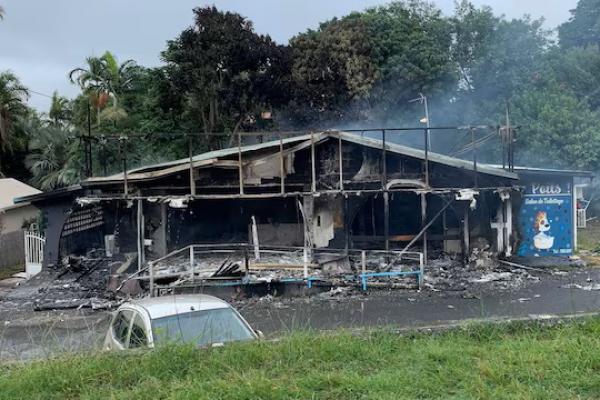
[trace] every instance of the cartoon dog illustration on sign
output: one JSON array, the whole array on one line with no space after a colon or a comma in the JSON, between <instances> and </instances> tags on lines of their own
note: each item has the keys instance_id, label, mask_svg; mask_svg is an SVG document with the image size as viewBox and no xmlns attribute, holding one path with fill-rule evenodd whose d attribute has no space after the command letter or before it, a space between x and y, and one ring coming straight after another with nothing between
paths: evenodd
<instances>
[{"instance_id":1,"label":"cartoon dog illustration on sign","mask_svg":"<svg viewBox=\"0 0 600 400\"><path fill-rule=\"evenodd\" d=\"M553 247L554 243L554 237L550 236L546 233L550 230L550 225L547 213L543 211L539 211L536 216L534 225L535 229L538 233L534 237L534 247L538 250L548 250Z\"/></svg>"}]
</instances>

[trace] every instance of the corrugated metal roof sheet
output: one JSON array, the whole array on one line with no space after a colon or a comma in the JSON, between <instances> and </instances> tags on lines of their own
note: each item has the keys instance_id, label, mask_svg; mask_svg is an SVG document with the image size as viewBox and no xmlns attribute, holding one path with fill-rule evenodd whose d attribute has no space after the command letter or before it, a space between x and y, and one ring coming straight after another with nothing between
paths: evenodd
<instances>
[{"instance_id":1,"label":"corrugated metal roof sheet","mask_svg":"<svg viewBox=\"0 0 600 400\"><path fill-rule=\"evenodd\" d=\"M514 166L513 169L516 173L522 173L553 174L574 176L589 177L593 177L593 171L577 170L560 169L548 168L530 167L522 166ZM487 164L488 166L496 168L502 168L502 165L492 164Z\"/></svg>"},{"instance_id":2,"label":"corrugated metal roof sheet","mask_svg":"<svg viewBox=\"0 0 600 400\"><path fill-rule=\"evenodd\" d=\"M316 142L329 137L336 137L341 136L342 140L377 149L382 149L383 144L381 140L361 137L353 133L332 131L328 132L315 133L313 138ZM460 169L473 170L473 163L468 161L432 152L428 153L429 162L437 163ZM386 149L390 152L424 160L425 156L424 150L393 143L386 141ZM192 157L193 162L229 157L238 154L238 147L233 147L199 154ZM141 167L127 171L128 175L133 174L159 170L190 163L190 159L186 158L169 162ZM477 170L481 173L512 179L518 179L518 175L502 169L479 163ZM244 154L251 152L279 146L280 140L275 140L268 142L242 146L240 151ZM122 180L124 174L120 173L111 176L99 178L91 178L83 182L91 184ZM304 135L283 139L284 145L297 143L310 140L311 135Z\"/></svg>"}]
</instances>

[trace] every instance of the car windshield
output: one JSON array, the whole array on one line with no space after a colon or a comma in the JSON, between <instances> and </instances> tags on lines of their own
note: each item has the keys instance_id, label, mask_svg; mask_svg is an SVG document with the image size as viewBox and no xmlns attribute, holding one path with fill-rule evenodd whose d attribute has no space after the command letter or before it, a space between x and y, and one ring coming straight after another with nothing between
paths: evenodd
<instances>
[{"instance_id":1,"label":"car windshield","mask_svg":"<svg viewBox=\"0 0 600 400\"><path fill-rule=\"evenodd\" d=\"M200 346L206 346L211 344L245 340L249 340L255 337L253 333L235 312L229 308L189 312L155 319L152 320L152 327L154 342L158 344L173 342L193 343Z\"/></svg>"}]
</instances>

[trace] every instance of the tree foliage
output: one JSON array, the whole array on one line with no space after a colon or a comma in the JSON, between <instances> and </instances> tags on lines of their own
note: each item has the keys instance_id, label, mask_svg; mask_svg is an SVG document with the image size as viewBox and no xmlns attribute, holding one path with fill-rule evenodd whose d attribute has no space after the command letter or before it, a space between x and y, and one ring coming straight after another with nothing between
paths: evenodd
<instances>
[{"instance_id":1,"label":"tree foliage","mask_svg":"<svg viewBox=\"0 0 600 400\"><path fill-rule=\"evenodd\" d=\"M0 73L0 147L5 148L10 146L10 137L19 118L26 114L27 110L26 102L29 95L27 88L23 86L18 78L12 72L7 71Z\"/></svg>"},{"instance_id":2,"label":"tree foliage","mask_svg":"<svg viewBox=\"0 0 600 400\"><path fill-rule=\"evenodd\" d=\"M166 71L173 88L182 98L183 108L196 127L203 132L213 132L218 131L235 132L245 125L251 126L256 120L260 111L279 105L282 90L284 90L286 65L288 61L287 48L276 44L267 36L255 34L252 23L238 14L218 11L215 7L194 8L194 25L181 33L177 39L168 42L167 48L162 55L167 64Z\"/></svg>"},{"instance_id":3,"label":"tree foliage","mask_svg":"<svg viewBox=\"0 0 600 400\"><path fill-rule=\"evenodd\" d=\"M24 129L24 121L30 116L31 112L26 103L29 96L28 90L20 81L15 74L9 71L0 72L0 176L14 176L23 177L21 158L13 158L21 153L26 147L26 135Z\"/></svg>"},{"instance_id":4,"label":"tree foliage","mask_svg":"<svg viewBox=\"0 0 600 400\"><path fill-rule=\"evenodd\" d=\"M81 156L78 148L74 143L68 131L58 126L49 125L39 127L29 144L29 152L25 162L32 175L31 183L43 190L50 190L70 185L79 181L80 177L81 167L79 163Z\"/></svg>"},{"instance_id":5,"label":"tree foliage","mask_svg":"<svg viewBox=\"0 0 600 400\"><path fill-rule=\"evenodd\" d=\"M561 46L565 48L574 47L584 47L590 45L600 45L600 0L579 0L575 9L571 10L571 17L568 22L562 24L559 28L559 37Z\"/></svg>"},{"instance_id":6,"label":"tree foliage","mask_svg":"<svg viewBox=\"0 0 600 400\"><path fill-rule=\"evenodd\" d=\"M59 95L57 91L55 91L52 96L50 108L48 115L49 119L49 123L55 126L64 126L70 123L71 117L71 106L69 100L65 97Z\"/></svg>"},{"instance_id":7,"label":"tree foliage","mask_svg":"<svg viewBox=\"0 0 600 400\"><path fill-rule=\"evenodd\" d=\"M103 135L143 135L144 140L131 141L126 148L129 167L188 156L188 139L184 136L173 137L168 134L307 129L385 126L416 126L423 115L422 105L408 102L422 94L428 97L433 125L502 125L507 103L511 106L513 124L518 125L517 160L520 164L585 168L600 168L600 77L600 0L580 0L570 19L559 27L558 43L541 21L525 16L513 19L494 14L490 7L476 7L467 0L457 2L453 15L445 16L431 3L421 0L405 0L324 21L318 28L299 33L286 44L277 44L268 36L256 33L251 21L236 13L220 11L215 6L195 8L193 25L169 41L161 55L165 65L154 68L143 67L130 60L120 62L112 52L85 59L85 65L69 72L72 82L81 88L81 95L70 101L55 93L47 118L39 116L26 106L27 91L11 73L0 73L0 169L13 173L21 168L25 152L30 152L27 162L34 183L47 189L67 185L80 178L80 142L68 139L90 131L94 139L93 165L95 174L116 172L122 168L118 142L103 140ZM232 143L231 139L209 136L193 141L194 153ZM447 152L460 146L462 137L445 135L433 149ZM23 157L5 157L10 151ZM541 153L552 155L544 158L537 156ZM499 150L490 148L491 155Z\"/></svg>"}]
</instances>

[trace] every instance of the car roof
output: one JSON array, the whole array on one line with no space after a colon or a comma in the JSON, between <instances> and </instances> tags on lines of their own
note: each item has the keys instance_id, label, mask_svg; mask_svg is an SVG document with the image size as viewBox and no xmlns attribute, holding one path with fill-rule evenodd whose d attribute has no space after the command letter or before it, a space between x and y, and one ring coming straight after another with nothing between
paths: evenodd
<instances>
[{"instance_id":1,"label":"car roof","mask_svg":"<svg viewBox=\"0 0 600 400\"><path fill-rule=\"evenodd\" d=\"M125 304L130 304L145 309L151 319L155 319L185 313L192 311L202 311L227 308L231 306L226 302L213 296L198 294L193 295L175 295L159 297L155 297L132 301Z\"/></svg>"}]
</instances>

